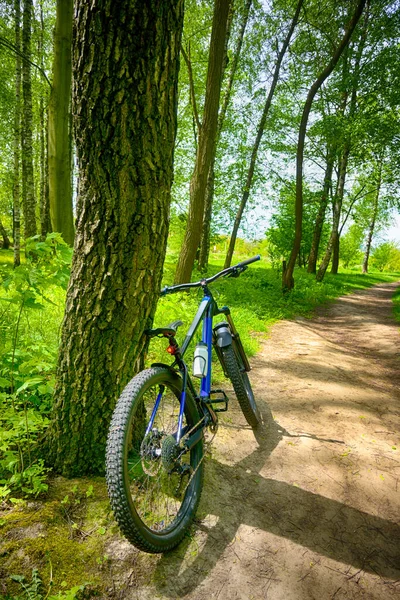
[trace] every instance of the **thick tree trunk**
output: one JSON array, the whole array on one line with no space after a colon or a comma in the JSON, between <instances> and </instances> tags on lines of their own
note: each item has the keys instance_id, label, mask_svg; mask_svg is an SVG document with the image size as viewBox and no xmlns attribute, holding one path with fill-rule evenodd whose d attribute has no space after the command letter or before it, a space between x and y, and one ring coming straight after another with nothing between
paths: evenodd
<instances>
[{"instance_id":1,"label":"thick tree trunk","mask_svg":"<svg viewBox=\"0 0 400 600\"><path fill-rule=\"evenodd\" d=\"M123 388L140 366L146 343L144 332L152 324L160 287L168 232L170 193L173 176L173 156L176 128L179 53L183 20L183 0L173 0L165 4L155 0L92 0L78 0L76 7L77 18L73 54L74 76L74 109L78 163L80 168L77 212L78 216L71 277L68 291L57 374L54 412L47 439L49 459L56 471L69 475L103 471L106 434L114 405Z\"/></svg>"},{"instance_id":2,"label":"thick tree trunk","mask_svg":"<svg viewBox=\"0 0 400 600\"><path fill-rule=\"evenodd\" d=\"M373 236L375 228L377 216L378 214L379 198L382 180L382 158L378 166L378 173L376 195L375 193L373 212L371 222L368 231L366 243L366 247L364 256L362 269L362 273L367 274L368 272L368 266Z\"/></svg>"},{"instance_id":3,"label":"thick tree trunk","mask_svg":"<svg viewBox=\"0 0 400 600\"><path fill-rule=\"evenodd\" d=\"M334 161L333 156L328 153L327 161L321 198L314 229L312 243L308 263L307 272L315 274L316 272L316 265L318 258L319 247L321 238L323 225L324 223L326 210L329 198L329 193L332 183L332 174Z\"/></svg>"},{"instance_id":4,"label":"thick tree trunk","mask_svg":"<svg viewBox=\"0 0 400 600\"><path fill-rule=\"evenodd\" d=\"M354 30L359 20L367 0L359 0L357 7L343 37L332 58L326 67L320 74L309 90L303 111L299 132L296 161L296 192L295 215L295 236L292 249L286 270L283 274L282 281L282 286L284 291L291 290L294 286L294 280L293 275L296 259L301 245L302 229L303 201L303 167L304 145L308 119L314 97L322 84L332 72L347 45Z\"/></svg>"},{"instance_id":5,"label":"thick tree trunk","mask_svg":"<svg viewBox=\"0 0 400 600\"><path fill-rule=\"evenodd\" d=\"M37 234L36 217L36 204L34 187L33 164L33 122L32 99L31 70L31 66L27 59L22 61L22 90L23 94L22 133L22 204L24 215L25 230L24 231L25 238L33 236ZM32 0L24 0L23 11L22 50L24 56L31 61L31 31L33 11L33 4Z\"/></svg>"},{"instance_id":6,"label":"thick tree trunk","mask_svg":"<svg viewBox=\"0 0 400 600\"><path fill-rule=\"evenodd\" d=\"M236 215L228 249L225 261L224 268L228 268L231 264L233 254L237 237L238 230L241 222L242 216L248 200L252 183L259 147L272 101L273 96L279 79L280 70L283 59L290 42L294 30L297 24L301 8L303 4L303 0L299 0L297 6L295 14L288 32L278 56L270 89L263 111L258 128L256 138L253 147L245 185L244 188L241 202Z\"/></svg>"},{"instance_id":7,"label":"thick tree trunk","mask_svg":"<svg viewBox=\"0 0 400 600\"><path fill-rule=\"evenodd\" d=\"M73 0L57 0L57 10L54 43L53 78L49 107L48 136L48 149L49 195L51 222L53 231L60 232L67 243L72 245L74 240L74 230L72 200L70 148L70 138L72 134L69 125L70 121L69 117L72 73L71 58L72 30Z\"/></svg>"},{"instance_id":8,"label":"thick tree trunk","mask_svg":"<svg viewBox=\"0 0 400 600\"><path fill-rule=\"evenodd\" d=\"M225 50L230 0L215 0L210 48L204 110L201 128L199 134L199 140L195 166L190 185L190 201L187 225L175 275L175 283L182 283L190 280L197 250L200 241L203 221L206 186L209 169L215 150L218 120L218 114Z\"/></svg>"},{"instance_id":9,"label":"thick tree trunk","mask_svg":"<svg viewBox=\"0 0 400 600\"><path fill-rule=\"evenodd\" d=\"M21 145L21 59L19 54L21 43L20 27L21 17L20 0L14 0L15 38L16 55L15 70L15 89L16 97L15 102L14 125L14 139L13 150L14 154L13 175L13 227L14 249L14 269L20 265L20 214L21 210L20 183L20 167Z\"/></svg>"},{"instance_id":10,"label":"thick tree trunk","mask_svg":"<svg viewBox=\"0 0 400 600\"><path fill-rule=\"evenodd\" d=\"M214 196L215 170L216 148L213 156L208 174L203 221L203 226L200 245L199 264L200 271L207 271L210 247L210 239L212 211ZM245 32L252 3L252 0L246 0L240 29L238 35L236 46L231 63L229 78L219 114L218 120L217 143L218 144L225 118L231 95L232 88L239 60ZM227 57L227 48L226 50L226 59Z\"/></svg>"}]
</instances>

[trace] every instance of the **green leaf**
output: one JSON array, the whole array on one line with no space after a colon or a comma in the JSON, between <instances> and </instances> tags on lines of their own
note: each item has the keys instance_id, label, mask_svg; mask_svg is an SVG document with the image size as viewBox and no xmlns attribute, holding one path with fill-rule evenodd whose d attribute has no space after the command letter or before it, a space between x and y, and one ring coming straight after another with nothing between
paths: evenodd
<instances>
[{"instance_id":1,"label":"green leaf","mask_svg":"<svg viewBox=\"0 0 400 600\"><path fill-rule=\"evenodd\" d=\"M17 395L19 394L23 391L31 387L37 386L38 384L42 384L44 380L43 377L37 377L35 378L29 379L25 381L23 385L17 389L16 394Z\"/></svg>"}]
</instances>

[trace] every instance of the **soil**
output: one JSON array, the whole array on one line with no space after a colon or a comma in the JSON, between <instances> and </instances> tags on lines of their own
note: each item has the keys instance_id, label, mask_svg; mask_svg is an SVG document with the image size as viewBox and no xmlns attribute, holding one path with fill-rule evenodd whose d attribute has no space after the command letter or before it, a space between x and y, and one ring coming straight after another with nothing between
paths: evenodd
<instances>
[{"instance_id":1,"label":"soil","mask_svg":"<svg viewBox=\"0 0 400 600\"><path fill-rule=\"evenodd\" d=\"M206 479L197 520L190 536L174 551L162 556L144 554L132 547L111 527L103 542L104 559L96 563L107 591L103 598L150 600L157 598L256 600L394 599L400 597L400 428L399 327L393 317L391 297L397 284L382 284L344 297L333 304L321 308L314 318L280 322L271 329L269 340L262 340L262 349L252 361L251 379L264 422L255 435L247 425L236 402L221 417L219 430L206 463Z\"/></svg>"}]
</instances>

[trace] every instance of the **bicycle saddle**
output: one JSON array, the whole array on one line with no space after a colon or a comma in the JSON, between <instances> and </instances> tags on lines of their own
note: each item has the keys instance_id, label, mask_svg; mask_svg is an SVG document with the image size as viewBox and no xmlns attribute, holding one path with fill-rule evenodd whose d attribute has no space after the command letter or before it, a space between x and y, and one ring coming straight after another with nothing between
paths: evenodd
<instances>
[{"instance_id":1,"label":"bicycle saddle","mask_svg":"<svg viewBox=\"0 0 400 600\"><path fill-rule=\"evenodd\" d=\"M179 326L183 325L183 321L177 320L173 322L167 327L163 328L164 327L158 328L145 330L145 334L149 337L155 337L157 336L170 338L175 336Z\"/></svg>"}]
</instances>

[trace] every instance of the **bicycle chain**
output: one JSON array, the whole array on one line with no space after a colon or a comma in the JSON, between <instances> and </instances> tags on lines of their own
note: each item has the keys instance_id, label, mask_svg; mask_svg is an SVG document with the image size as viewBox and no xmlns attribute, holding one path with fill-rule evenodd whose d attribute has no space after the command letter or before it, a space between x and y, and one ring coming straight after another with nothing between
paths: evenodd
<instances>
[{"instance_id":1,"label":"bicycle chain","mask_svg":"<svg viewBox=\"0 0 400 600\"><path fill-rule=\"evenodd\" d=\"M215 424L215 429L211 438L205 445L203 448L203 455L201 459L195 469L191 474L189 479L182 493L181 492L181 497L183 498L191 482L196 474L202 463L206 457L207 452L213 441L217 432L218 424ZM185 434L181 441L187 437L197 426L205 420L204 416L191 430ZM180 488L181 482L180 482L175 491L178 492L179 488Z\"/></svg>"}]
</instances>

